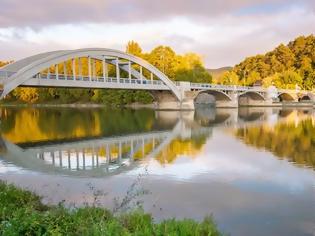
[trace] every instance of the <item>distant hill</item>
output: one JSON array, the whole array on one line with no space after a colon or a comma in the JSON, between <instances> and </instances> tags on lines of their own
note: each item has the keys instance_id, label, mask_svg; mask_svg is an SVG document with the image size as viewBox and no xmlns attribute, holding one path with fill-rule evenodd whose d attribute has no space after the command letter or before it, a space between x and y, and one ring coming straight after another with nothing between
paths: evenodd
<instances>
[{"instance_id":1,"label":"distant hill","mask_svg":"<svg viewBox=\"0 0 315 236\"><path fill-rule=\"evenodd\" d=\"M212 76L214 80L221 76L224 72L229 71L233 69L232 67L226 66L227 67L223 67L215 69L207 69L208 72L211 76L212 74Z\"/></svg>"}]
</instances>

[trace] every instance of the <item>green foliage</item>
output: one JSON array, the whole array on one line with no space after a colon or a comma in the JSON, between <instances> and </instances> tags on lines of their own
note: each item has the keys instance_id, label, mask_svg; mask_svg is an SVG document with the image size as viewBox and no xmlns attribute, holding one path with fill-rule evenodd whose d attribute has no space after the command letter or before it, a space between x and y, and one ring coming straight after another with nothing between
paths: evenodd
<instances>
[{"instance_id":1,"label":"green foliage","mask_svg":"<svg viewBox=\"0 0 315 236\"><path fill-rule=\"evenodd\" d=\"M242 62L234 67L233 71L237 74L240 79L240 84L245 84L250 85L254 83L254 81L263 80L263 84L266 86L271 84L271 80L273 80L279 88L291 88L297 85L302 88L310 90L315 87L314 70L315 72L315 38L314 34L309 36L300 36L286 46L282 44L273 50L263 55L259 55L247 58Z\"/></svg>"},{"instance_id":2,"label":"green foliage","mask_svg":"<svg viewBox=\"0 0 315 236\"><path fill-rule=\"evenodd\" d=\"M42 204L39 197L30 192L19 189L7 184L0 182L0 234L3 235L94 235L197 235L221 235L211 217L207 217L200 223L189 219L179 220L172 219L170 220L165 220L160 223L155 223L150 215L145 213L141 210L137 210L132 212L119 215L114 215L108 210L97 207L87 207L68 210L61 205L53 207L49 207Z\"/></svg>"},{"instance_id":3,"label":"green foliage","mask_svg":"<svg viewBox=\"0 0 315 236\"><path fill-rule=\"evenodd\" d=\"M175 76L175 80L178 81L184 81L200 83L210 83L212 82L212 78L205 68L200 65L196 65L191 69L182 69L177 71Z\"/></svg>"},{"instance_id":4,"label":"green foliage","mask_svg":"<svg viewBox=\"0 0 315 236\"><path fill-rule=\"evenodd\" d=\"M112 90L96 89L95 91L94 89L94 94L91 99L93 102L105 104L109 106L114 104L115 105L121 105L119 106L130 104L136 102L140 102L144 104L148 104L153 102L153 98L152 97L148 92L144 91L116 90Z\"/></svg>"},{"instance_id":5,"label":"green foliage","mask_svg":"<svg viewBox=\"0 0 315 236\"><path fill-rule=\"evenodd\" d=\"M223 73L222 76L220 76L216 82L219 84L226 85L235 85L239 84L239 78L237 74L233 71L227 71Z\"/></svg>"}]
</instances>

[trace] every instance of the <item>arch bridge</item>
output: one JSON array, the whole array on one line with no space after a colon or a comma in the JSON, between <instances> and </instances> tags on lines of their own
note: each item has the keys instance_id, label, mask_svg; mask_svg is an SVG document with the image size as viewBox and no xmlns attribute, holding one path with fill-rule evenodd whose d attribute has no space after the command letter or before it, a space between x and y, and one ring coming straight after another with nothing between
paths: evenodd
<instances>
[{"instance_id":1,"label":"arch bridge","mask_svg":"<svg viewBox=\"0 0 315 236\"><path fill-rule=\"evenodd\" d=\"M88 49L67 50L48 52L35 55L25 58L0 68L1 99L3 98L18 86L49 87L86 88L119 89L146 90L150 92L157 104L157 108L164 109L195 109L195 103L199 102L208 104L212 101L217 107L236 107L240 105L271 105L274 99L279 96L281 101L290 100L307 100L314 101L314 93L306 91L289 90L279 91L272 97L266 88L257 87L235 86L184 82L174 82L168 78L165 74L149 63L141 58L119 51L111 49L95 48L86 48Z\"/></svg>"}]
</instances>

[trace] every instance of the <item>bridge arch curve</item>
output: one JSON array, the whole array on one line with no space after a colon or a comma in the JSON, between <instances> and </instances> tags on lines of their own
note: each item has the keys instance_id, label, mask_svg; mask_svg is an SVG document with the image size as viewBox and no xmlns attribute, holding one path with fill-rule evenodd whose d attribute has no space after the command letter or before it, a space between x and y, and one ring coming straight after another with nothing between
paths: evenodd
<instances>
[{"instance_id":1,"label":"bridge arch curve","mask_svg":"<svg viewBox=\"0 0 315 236\"><path fill-rule=\"evenodd\" d=\"M248 97L253 100L257 100L264 101L266 100L264 96L258 92L252 91L246 91L244 92L240 94L239 93L239 97Z\"/></svg>"},{"instance_id":2,"label":"bridge arch curve","mask_svg":"<svg viewBox=\"0 0 315 236\"><path fill-rule=\"evenodd\" d=\"M200 91L195 95L194 100L198 99L198 96L204 94L212 95L215 99L217 101L232 101L232 99L228 94L223 91L213 90L202 90Z\"/></svg>"},{"instance_id":3,"label":"bridge arch curve","mask_svg":"<svg viewBox=\"0 0 315 236\"><path fill-rule=\"evenodd\" d=\"M279 94L278 97L282 103L282 101L294 101L295 99L295 98L292 94L285 92L283 92Z\"/></svg>"},{"instance_id":4,"label":"bridge arch curve","mask_svg":"<svg viewBox=\"0 0 315 236\"><path fill-rule=\"evenodd\" d=\"M35 76L42 71L55 65L77 58L84 58L89 57L97 60L101 60L105 57L111 57L126 60L139 65L149 71L165 84L171 91L180 102L182 100L180 91L177 87L174 82L170 80L167 76L155 67L146 61L138 57L117 50L100 48L85 48L87 49L68 50L48 52L36 55L26 58L20 60L1 68L0 72L4 72L8 75L8 79L2 80L3 84L3 92L1 96L2 97L6 95L11 91L17 87L21 85ZM137 78L139 77L139 72L133 69L130 73ZM126 70L126 66L121 66L121 70Z\"/></svg>"},{"instance_id":5,"label":"bridge arch curve","mask_svg":"<svg viewBox=\"0 0 315 236\"><path fill-rule=\"evenodd\" d=\"M308 94L303 94L305 95L301 95L299 98L299 101L311 101L312 100L312 96Z\"/></svg>"}]
</instances>

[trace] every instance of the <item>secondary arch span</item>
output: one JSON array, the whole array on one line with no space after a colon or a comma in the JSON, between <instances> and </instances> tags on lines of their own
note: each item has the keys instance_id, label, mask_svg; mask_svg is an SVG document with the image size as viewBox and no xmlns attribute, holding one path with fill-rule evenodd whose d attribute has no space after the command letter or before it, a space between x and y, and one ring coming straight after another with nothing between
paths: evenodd
<instances>
[{"instance_id":1,"label":"secondary arch span","mask_svg":"<svg viewBox=\"0 0 315 236\"><path fill-rule=\"evenodd\" d=\"M203 95L201 94L206 94L210 95L214 97L215 101L232 101L232 99L228 94L223 91L213 90L201 90L195 97L194 99L196 103L197 99L198 101L198 96Z\"/></svg>"},{"instance_id":2,"label":"secondary arch span","mask_svg":"<svg viewBox=\"0 0 315 236\"><path fill-rule=\"evenodd\" d=\"M278 96L278 97L282 103L283 100L284 101L293 101L295 100L294 96L289 93L283 92L284 93L280 93Z\"/></svg>"},{"instance_id":3,"label":"secondary arch span","mask_svg":"<svg viewBox=\"0 0 315 236\"><path fill-rule=\"evenodd\" d=\"M84 58L88 57L100 60L104 57L111 57L132 62L133 64L137 64L149 71L165 84L180 102L182 99L180 91L174 83L163 73L155 67L143 59L137 57L117 50L98 48L88 48L86 49L56 51L43 53L26 58L13 63L1 68L0 72L7 74L7 78L2 80L3 86L3 91L1 97L5 96L11 91L22 84L31 79L39 73L54 65L60 64L66 61L77 58ZM137 71L132 69L131 73L137 78L140 76ZM127 70L128 65L121 65L120 68Z\"/></svg>"},{"instance_id":4,"label":"secondary arch span","mask_svg":"<svg viewBox=\"0 0 315 236\"><path fill-rule=\"evenodd\" d=\"M247 91L242 93L238 96L241 97L248 97L253 100L257 100L264 101L265 99L265 97L261 94L257 92L253 91Z\"/></svg>"}]
</instances>

